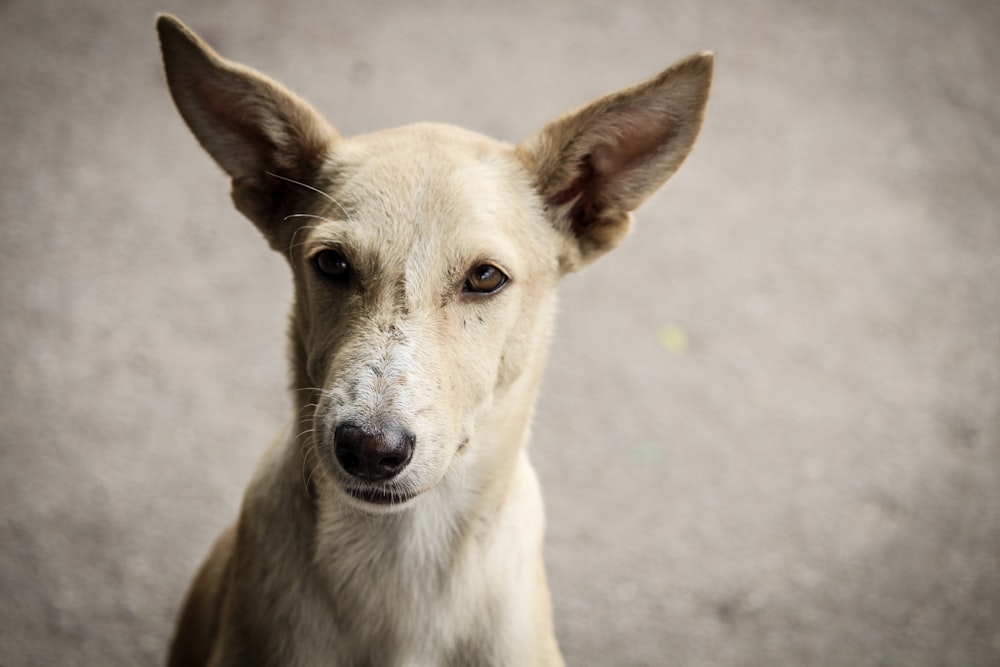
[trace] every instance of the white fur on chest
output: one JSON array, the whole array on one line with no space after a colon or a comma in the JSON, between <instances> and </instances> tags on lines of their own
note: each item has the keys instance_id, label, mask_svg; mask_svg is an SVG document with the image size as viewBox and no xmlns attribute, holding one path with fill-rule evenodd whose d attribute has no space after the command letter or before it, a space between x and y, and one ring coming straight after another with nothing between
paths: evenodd
<instances>
[{"instance_id":1,"label":"white fur on chest","mask_svg":"<svg viewBox=\"0 0 1000 667\"><path fill-rule=\"evenodd\" d=\"M321 503L315 565L326 590L330 627L309 623L308 631L326 633L326 641L302 643L306 645L324 645L345 664L372 664L407 667L455 664L475 657L484 664L522 664L520 652L531 645L536 624L539 559L543 528L541 500L535 475L523 452L511 487L494 508L466 518L455 512L465 493L459 484L445 484L400 513L384 515L364 514L342 503Z\"/></svg>"}]
</instances>

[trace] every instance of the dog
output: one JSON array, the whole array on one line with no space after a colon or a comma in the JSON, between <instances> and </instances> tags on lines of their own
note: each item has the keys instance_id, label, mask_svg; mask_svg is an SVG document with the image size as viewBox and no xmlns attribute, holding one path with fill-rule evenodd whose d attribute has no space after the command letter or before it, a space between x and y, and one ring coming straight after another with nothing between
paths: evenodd
<instances>
[{"instance_id":1,"label":"dog","mask_svg":"<svg viewBox=\"0 0 1000 667\"><path fill-rule=\"evenodd\" d=\"M302 99L264 75L221 57L175 17L160 14L157 23L169 91L192 133L232 180L233 203L291 265L295 288L289 339L296 417L266 452L246 491L238 519L218 540L187 593L169 653L169 666L386 666L563 665L555 635L542 552L544 520L539 485L525 449L553 323L558 282L621 243L631 224L632 212L674 173L691 149L701 126L712 77L713 54L694 54L647 81L611 94L560 117L516 147L443 124L419 124L345 139Z\"/></svg>"}]
</instances>

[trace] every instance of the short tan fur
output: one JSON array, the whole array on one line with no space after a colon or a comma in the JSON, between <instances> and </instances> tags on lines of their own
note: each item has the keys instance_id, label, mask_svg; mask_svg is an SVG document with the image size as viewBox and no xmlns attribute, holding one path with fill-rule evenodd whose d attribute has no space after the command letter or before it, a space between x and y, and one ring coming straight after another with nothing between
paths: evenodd
<instances>
[{"instance_id":1,"label":"short tan fur","mask_svg":"<svg viewBox=\"0 0 1000 667\"><path fill-rule=\"evenodd\" d=\"M291 265L296 290L289 334L296 414L257 466L235 524L219 539L188 592L171 649L170 666L372 666L561 665L542 557L544 519L539 485L524 449L553 324L559 280L619 244L629 229L632 211L665 182L689 153L702 122L714 64L711 53L694 54L646 82L599 99L552 122L516 147L449 125L421 124L345 139L301 98L256 71L223 59L177 19L163 14L157 22L169 89L189 129L232 180L232 200Z\"/></svg>"}]
</instances>

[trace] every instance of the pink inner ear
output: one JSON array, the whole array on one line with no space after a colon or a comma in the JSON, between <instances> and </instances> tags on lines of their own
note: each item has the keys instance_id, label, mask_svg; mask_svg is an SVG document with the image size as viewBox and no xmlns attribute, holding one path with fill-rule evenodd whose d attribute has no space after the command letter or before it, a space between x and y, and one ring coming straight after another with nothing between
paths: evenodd
<instances>
[{"instance_id":1,"label":"pink inner ear","mask_svg":"<svg viewBox=\"0 0 1000 667\"><path fill-rule=\"evenodd\" d=\"M278 157L276 144L268 137L263 128L268 119L259 117L255 109L242 106L252 99L252 94L240 96L234 92L215 90L204 90L201 96L208 112L218 125L220 132L227 140L226 149L231 151L231 157L243 162L240 166L250 174L256 174L267 167L277 168L272 162Z\"/></svg>"},{"instance_id":2,"label":"pink inner ear","mask_svg":"<svg viewBox=\"0 0 1000 667\"><path fill-rule=\"evenodd\" d=\"M598 144L592 151L590 155L590 163L596 172L602 174L608 174L614 172L621 162L621 147L613 144Z\"/></svg>"},{"instance_id":3,"label":"pink inner ear","mask_svg":"<svg viewBox=\"0 0 1000 667\"><path fill-rule=\"evenodd\" d=\"M679 128L675 119L667 108L656 106L628 107L618 110L608 122L601 135L601 140L594 145L591 151L591 161L595 170L601 175L613 180L633 169L644 166L662 152L678 132Z\"/></svg>"},{"instance_id":4,"label":"pink inner ear","mask_svg":"<svg viewBox=\"0 0 1000 667\"><path fill-rule=\"evenodd\" d=\"M548 201L549 205L554 208L573 203L566 215L570 225L570 231L579 238L597 219L601 206L598 200L602 192L602 188L599 183L604 180L596 171L588 154L581 159L575 171L576 176L569 186L552 197Z\"/></svg>"},{"instance_id":5,"label":"pink inner ear","mask_svg":"<svg viewBox=\"0 0 1000 667\"><path fill-rule=\"evenodd\" d=\"M595 170L589 159L589 155L585 155L580 161L577 167L573 172L575 174L574 178L567 187L549 198L548 202L549 206L555 208L570 203L583 193L589 183L593 178L595 174Z\"/></svg>"},{"instance_id":6,"label":"pink inner ear","mask_svg":"<svg viewBox=\"0 0 1000 667\"><path fill-rule=\"evenodd\" d=\"M647 181L639 171L644 168L657 170L656 159L677 134L678 124L664 109L631 107L617 110L584 130L582 140L591 146L573 171L574 177L568 186L549 198L548 203L553 208L574 202L568 216L572 232L578 236L598 221L608 205L619 202L625 205L620 213L629 211L628 193L634 189L628 181L632 178Z\"/></svg>"}]
</instances>

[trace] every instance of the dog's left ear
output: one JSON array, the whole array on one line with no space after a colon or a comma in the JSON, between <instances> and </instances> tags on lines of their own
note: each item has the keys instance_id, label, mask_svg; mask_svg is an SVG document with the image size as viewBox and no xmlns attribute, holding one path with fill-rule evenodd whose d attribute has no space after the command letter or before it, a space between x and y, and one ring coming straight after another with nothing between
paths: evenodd
<instances>
[{"instance_id":1,"label":"dog's left ear","mask_svg":"<svg viewBox=\"0 0 1000 667\"><path fill-rule=\"evenodd\" d=\"M304 194L308 195L332 146L340 135L309 104L278 83L251 69L222 58L179 20L169 15L159 15L157 25L169 89L182 116L201 144L232 179L232 197L237 208L253 221L276 250L286 251L292 225L285 224L284 215Z\"/></svg>"},{"instance_id":2,"label":"dog's left ear","mask_svg":"<svg viewBox=\"0 0 1000 667\"><path fill-rule=\"evenodd\" d=\"M619 244L630 227L631 212L650 196L676 171L691 149L701 125L711 82L714 57L708 51L688 57L648 81L601 98L554 121L518 147L518 155L535 175L537 187L554 224L569 237L568 250L561 259L565 271L576 270Z\"/></svg>"}]
</instances>

